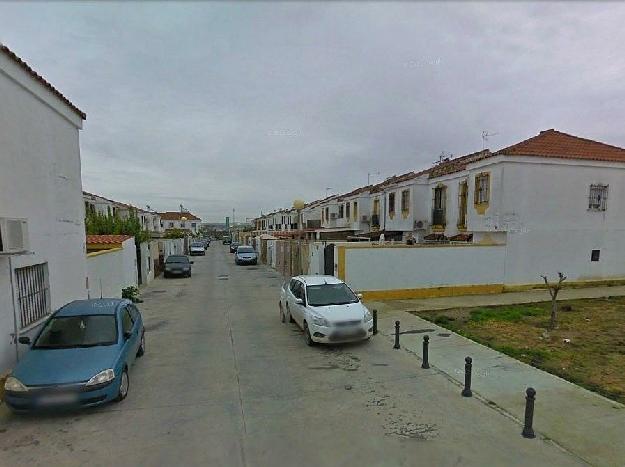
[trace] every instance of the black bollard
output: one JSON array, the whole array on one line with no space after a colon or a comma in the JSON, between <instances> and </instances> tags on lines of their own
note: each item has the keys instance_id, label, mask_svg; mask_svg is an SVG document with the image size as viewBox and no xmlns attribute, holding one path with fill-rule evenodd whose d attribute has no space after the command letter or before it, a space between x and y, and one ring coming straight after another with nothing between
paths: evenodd
<instances>
[{"instance_id":1,"label":"black bollard","mask_svg":"<svg viewBox=\"0 0 625 467\"><path fill-rule=\"evenodd\" d=\"M524 427L522 432L522 436L529 439L535 438L535 434L533 428L533 424L534 406L536 391L531 387L526 390L526 403L525 412Z\"/></svg>"},{"instance_id":2,"label":"black bollard","mask_svg":"<svg viewBox=\"0 0 625 467\"><path fill-rule=\"evenodd\" d=\"M429 363L429 353L428 349L429 343L429 337L430 336L426 335L423 338L423 351L422 353L423 357L422 368L424 369L428 369L430 368Z\"/></svg>"},{"instance_id":3,"label":"black bollard","mask_svg":"<svg viewBox=\"0 0 625 467\"><path fill-rule=\"evenodd\" d=\"M396 349L400 349L399 335L400 333L400 321L396 321L395 324L395 343L393 348Z\"/></svg>"},{"instance_id":4,"label":"black bollard","mask_svg":"<svg viewBox=\"0 0 625 467\"><path fill-rule=\"evenodd\" d=\"M377 311L378 310L374 309L372 315L373 313L373 335L376 335L378 331L378 322Z\"/></svg>"},{"instance_id":5,"label":"black bollard","mask_svg":"<svg viewBox=\"0 0 625 467\"><path fill-rule=\"evenodd\" d=\"M465 357L465 386L461 393L463 397L472 397L471 384L472 361L471 357Z\"/></svg>"}]
</instances>

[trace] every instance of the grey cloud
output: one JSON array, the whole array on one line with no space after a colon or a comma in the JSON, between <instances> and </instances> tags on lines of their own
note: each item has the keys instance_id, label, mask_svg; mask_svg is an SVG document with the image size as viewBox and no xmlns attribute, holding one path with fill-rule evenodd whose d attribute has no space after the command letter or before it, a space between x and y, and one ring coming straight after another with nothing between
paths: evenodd
<instances>
[{"instance_id":1,"label":"grey cloud","mask_svg":"<svg viewBox=\"0 0 625 467\"><path fill-rule=\"evenodd\" d=\"M621 131L624 57L620 49L625 40L625 6L617 3L352 3L102 3L0 3L0 38L89 114L81 138L84 189L139 205L173 210L181 203L206 219L219 220L236 209L238 217L251 217L263 210L287 206L296 198L310 200L324 196L326 186L339 193L367 183L367 172L380 172L380 178L429 166L442 151L459 155L482 149L481 131L498 133L488 141L491 148L506 146L551 127L625 147L625 136Z\"/></svg>"}]
</instances>

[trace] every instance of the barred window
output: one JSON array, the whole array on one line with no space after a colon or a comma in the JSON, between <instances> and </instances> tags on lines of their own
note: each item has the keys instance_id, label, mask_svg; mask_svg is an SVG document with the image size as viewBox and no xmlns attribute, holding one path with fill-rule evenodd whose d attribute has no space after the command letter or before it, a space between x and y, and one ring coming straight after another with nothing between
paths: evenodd
<instances>
[{"instance_id":1,"label":"barred window","mask_svg":"<svg viewBox=\"0 0 625 467\"><path fill-rule=\"evenodd\" d=\"M489 187L490 177L488 173L483 173L475 176L475 204L489 203Z\"/></svg>"},{"instance_id":2,"label":"barred window","mask_svg":"<svg viewBox=\"0 0 625 467\"><path fill-rule=\"evenodd\" d=\"M589 200L588 209L595 211L604 211L607 209L608 185L603 185L598 184L594 185L590 185L589 196Z\"/></svg>"},{"instance_id":3,"label":"barred window","mask_svg":"<svg viewBox=\"0 0 625 467\"><path fill-rule=\"evenodd\" d=\"M389 193L388 200L388 212L391 217L391 219L395 212L395 193Z\"/></svg>"},{"instance_id":4,"label":"barred window","mask_svg":"<svg viewBox=\"0 0 625 467\"><path fill-rule=\"evenodd\" d=\"M18 302L20 313L20 324L22 329L38 321L51 313L48 279L47 263L44 263L15 269Z\"/></svg>"}]
</instances>

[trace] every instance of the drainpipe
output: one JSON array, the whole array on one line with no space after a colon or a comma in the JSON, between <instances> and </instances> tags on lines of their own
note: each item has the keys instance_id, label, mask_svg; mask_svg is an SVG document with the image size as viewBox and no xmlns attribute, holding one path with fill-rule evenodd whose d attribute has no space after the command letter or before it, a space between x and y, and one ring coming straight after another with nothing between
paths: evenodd
<instances>
[{"instance_id":1,"label":"drainpipe","mask_svg":"<svg viewBox=\"0 0 625 467\"><path fill-rule=\"evenodd\" d=\"M13 337L14 341L16 362L20 361L19 360L18 341L19 337L18 335L17 316L17 312L15 298L15 294L13 276L12 256L8 255L9 263L9 272L11 292L13 308L14 322L14 333Z\"/></svg>"}]
</instances>

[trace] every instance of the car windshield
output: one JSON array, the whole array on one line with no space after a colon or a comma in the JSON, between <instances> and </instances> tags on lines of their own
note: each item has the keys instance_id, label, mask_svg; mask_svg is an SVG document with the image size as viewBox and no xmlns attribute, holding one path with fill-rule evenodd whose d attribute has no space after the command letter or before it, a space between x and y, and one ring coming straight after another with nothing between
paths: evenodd
<instances>
[{"instance_id":1,"label":"car windshield","mask_svg":"<svg viewBox=\"0 0 625 467\"><path fill-rule=\"evenodd\" d=\"M328 284L309 286L306 287L307 293L308 305L313 306L339 305L358 302L358 297L343 283L338 284Z\"/></svg>"},{"instance_id":2,"label":"car windshield","mask_svg":"<svg viewBox=\"0 0 625 467\"><path fill-rule=\"evenodd\" d=\"M49 320L34 344L34 348L61 348L86 347L104 345L111 345L117 343L117 329L116 320L114 315L81 315L83 316L56 317Z\"/></svg>"},{"instance_id":3,"label":"car windshield","mask_svg":"<svg viewBox=\"0 0 625 467\"><path fill-rule=\"evenodd\" d=\"M187 257L185 256L171 256L167 258L166 263L188 263L189 261Z\"/></svg>"},{"instance_id":4,"label":"car windshield","mask_svg":"<svg viewBox=\"0 0 625 467\"><path fill-rule=\"evenodd\" d=\"M238 247L237 252L238 253L253 253L255 252L253 248L251 247Z\"/></svg>"},{"instance_id":5,"label":"car windshield","mask_svg":"<svg viewBox=\"0 0 625 467\"><path fill-rule=\"evenodd\" d=\"M195 243L191 244L192 249L193 247L198 248L202 248L205 246L201 243Z\"/></svg>"}]
</instances>

